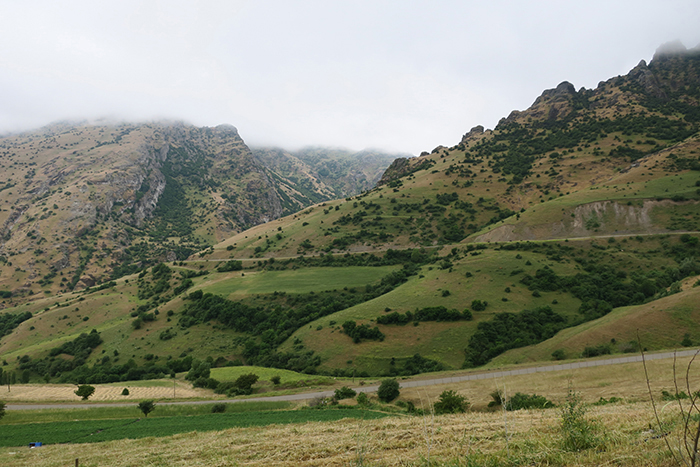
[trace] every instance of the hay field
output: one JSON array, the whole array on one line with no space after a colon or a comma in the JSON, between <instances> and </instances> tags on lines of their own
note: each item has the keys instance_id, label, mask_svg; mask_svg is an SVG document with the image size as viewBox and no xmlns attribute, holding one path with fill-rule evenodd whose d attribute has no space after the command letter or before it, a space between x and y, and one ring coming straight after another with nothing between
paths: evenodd
<instances>
[{"instance_id":1,"label":"hay field","mask_svg":"<svg viewBox=\"0 0 700 467\"><path fill-rule=\"evenodd\" d=\"M164 438L149 438L101 443L45 446L37 449L21 448L0 448L0 457L6 466L59 466L74 465L76 458L81 466L235 466L336 466L359 465L371 466L466 465L540 465L585 466L613 465L622 466L672 466L662 439L653 439L647 428L653 417L649 404L637 403L592 408L589 414L600 425L601 447L577 453L565 452L560 446L559 415L558 409L510 412L505 417L500 413L473 413L430 417L397 416L376 420L341 420L328 423L316 422L302 424L230 429L218 432L199 433L195 432Z\"/></svg>"},{"instance_id":2,"label":"hay field","mask_svg":"<svg viewBox=\"0 0 700 467\"><path fill-rule=\"evenodd\" d=\"M173 399L173 383L160 385L154 384L146 386L137 384L141 382L125 382L114 384L94 384L95 392L90 398L90 402L109 401L126 402L147 399ZM79 402L80 398L73 393L78 386L70 384L31 384L23 385L11 385L10 391L5 387L0 388L0 399L6 403L25 402ZM191 384L178 381L175 384L175 394L177 399L208 397L212 392L202 389L194 389ZM128 396L120 395L125 387L130 391Z\"/></svg>"}]
</instances>

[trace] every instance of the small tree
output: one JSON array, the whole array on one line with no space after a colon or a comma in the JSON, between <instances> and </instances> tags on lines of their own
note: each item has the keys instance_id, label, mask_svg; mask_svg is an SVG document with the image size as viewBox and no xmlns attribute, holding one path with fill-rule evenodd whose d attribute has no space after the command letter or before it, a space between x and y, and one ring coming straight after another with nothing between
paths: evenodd
<instances>
[{"instance_id":1,"label":"small tree","mask_svg":"<svg viewBox=\"0 0 700 467\"><path fill-rule=\"evenodd\" d=\"M193 360L190 369L185 377L185 379L189 381L193 381L202 378L209 378L210 374L211 364L205 361Z\"/></svg>"},{"instance_id":2,"label":"small tree","mask_svg":"<svg viewBox=\"0 0 700 467\"><path fill-rule=\"evenodd\" d=\"M434 410L436 414L464 413L469 409L470 405L465 397L458 394L452 390L447 390L442 392L440 396L439 395L440 400L434 404Z\"/></svg>"},{"instance_id":3,"label":"small tree","mask_svg":"<svg viewBox=\"0 0 700 467\"><path fill-rule=\"evenodd\" d=\"M141 401L138 405L138 407L145 417L154 410L156 406L153 400L144 400L146 401Z\"/></svg>"},{"instance_id":4,"label":"small tree","mask_svg":"<svg viewBox=\"0 0 700 467\"><path fill-rule=\"evenodd\" d=\"M121 395L126 396L128 396L130 393L128 389L129 388L123 388L122 393L121 391Z\"/></svg>"},{"instance_id":5,"label":"small tree","mask_svg":"<svg viewBox=\"0 0 700 467\"><path fill-rule=\"evenodd\" d=\"M353 398L357 395L356 391L348 387L345 386L343 387L335 390L334 396L338 400Z\"/></svg>"},{"instance_id":6,"label":"small tree","mask_svg":"<svg viewBox=\"0 0 700 467\"><path fill-rule=\"evenodd\" d=\"M381 401L386 402L390 402L394 400L398 397L400 393L399 388L399 383L394 379L387 379L383 380L378 389L378 397Z\"/></svg>"},{"instance_id":7,"label":"small tree","mask_svg":"<svg viewBox=\"0 0 700 467\"><path fill-rule=\"evenodd\" d=\"M89 397L93 395L95 391L95 387L94 387L90 385L80 385L76 391L73 392L78 396L81 397L83 401L87 401Z\"/></svg>"},{"instance_id":8,"label":"small tree","mask_svg":"<svg viewBox=\"0 0 700 467\"><path fill-rule=\"evenodd\" d=\"M259 377L252 373L239 376L234 383L234 384L237 389L239 394L244 395L248 395L252 393L252 385L256 383Z\"/></svg>"},{"instance_id":9,"label":"small tree","mask_svg":"<svg viewBox=\"0 0 700 467\"><path fill-rule=\"evenodd\" d=\"M6 404L2 401L0 401L0 419L2 419L4 417L6 409Z\"/></svg>"}]
</instances>

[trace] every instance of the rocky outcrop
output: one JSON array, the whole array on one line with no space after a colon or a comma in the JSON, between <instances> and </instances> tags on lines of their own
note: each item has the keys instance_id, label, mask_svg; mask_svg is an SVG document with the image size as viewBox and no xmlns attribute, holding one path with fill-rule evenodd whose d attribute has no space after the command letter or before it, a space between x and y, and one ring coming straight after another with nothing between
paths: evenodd
<instances>
[{"instance_id":1,"label":"rocky outcrop","mask_svg":"<svg viewBox=\"0 0 700 467\"><path fill-rule=\"evenodd\" d=\"M496 128L497 129L514 122L521 121L527 119L544 120L553 120L567 116L573 110L573 106L572 102L577 93L574 87L571 83L564 81L555 88L544 91L535 101L530 108L524 111L513 110L507 118L502 118Z\"/></svg>"},{"instance_id":2,"label":"rocky outcrop","mask_svg":"<svg viewBox=\"0 0 700 467\"><path fill-rule=\"evenodd\" d=\"M628 77L638 84L644 91L648 95L658 98L667 98L666 93L661 88L659 81L653 73L648 67L645 61L641 60L639 64L629 72Z\"/></svg>"},{"instance_id":3,"label":"rocky outcrop","mask_svg":"<svg viewBox=\"0 0 700 467\"><path fill-rule=\"evenodd\" d=\"M467 143L472 139L483 134L485 130L483 126L482 125L478 125L474 127L473 127L469 132L464 135L463 136L461 140L461 144L465 144Z\"/></svg>"},{"instance_id":4,"label":"rocky outcrop","mask_svg":"<svg viewBox=\"0 0 700 467\"><path fill-rule=\"evenodd\" d=\"M400 178L411 170L411 164L409 158L397 158L386 170L381 178L377 184L379 186L390 183L393 180Z\"/></svg>"}]
</instances>

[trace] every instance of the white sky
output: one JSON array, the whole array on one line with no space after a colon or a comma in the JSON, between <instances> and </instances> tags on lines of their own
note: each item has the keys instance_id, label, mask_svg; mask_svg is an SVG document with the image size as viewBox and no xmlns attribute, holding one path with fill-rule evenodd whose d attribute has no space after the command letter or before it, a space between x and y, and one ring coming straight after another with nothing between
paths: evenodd
<instances>
[{"instance_id":1,"label":"white sky","mask_svg":"<svg viewBox=\"0 0 700 467\"><path fill-rule=\"evenodd\" d=\"M439 145L453 146L474 125L491 128L512 110L527 108L541 92L566 80L578 87L595 88L598 82L627 72L642 59L649 61L660 44L679 39L690 49L700 43L700 4L699 0L570 1L566 0L490 1L335 0L119 1L24 1L0 0L0 132L35 128L56 120L107 117L134 120L169 118L209 126L230 122L248 144L281 146L330 145L359 149L370 147L416 154Z\"/></svg>"}]
</instances>

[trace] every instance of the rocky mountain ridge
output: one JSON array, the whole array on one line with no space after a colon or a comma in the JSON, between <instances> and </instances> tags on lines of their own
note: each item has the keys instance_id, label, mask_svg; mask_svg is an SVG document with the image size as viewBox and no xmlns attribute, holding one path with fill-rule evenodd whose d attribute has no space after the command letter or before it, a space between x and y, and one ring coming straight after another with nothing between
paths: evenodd
<instances>
[{"instance_id":1,"label":"rocky mountain ridge","mask_svg":"<svg viewBox=\"0 0 700 467\"><path fill-rule=\"evenodd\" d=\"M62 122L35 131L0 139L0 167L6 175L0 190L0 261L4 270L0 278L0 290L9 290L19 296L37 293L37 284L46 294L89 286L160 260L184 259L192 253L249 227L275 219L313 204L337 197L337 191L327 187L312 169L312 164L292 176L275 170L250 150L232 125L222 125L212 128L198 128L181 122L123 123L75 123ZM367 188L366 176L363 171L357 180L348 177L345 189L350 193ZM283 153L278 159L299 162L293 156ZM374 166L375 172L383 170L381 157ZM348 175L359 169L347 166ZM326 158L332 163L336 158L332 154Z\"/></svg>"}]
</instances>

